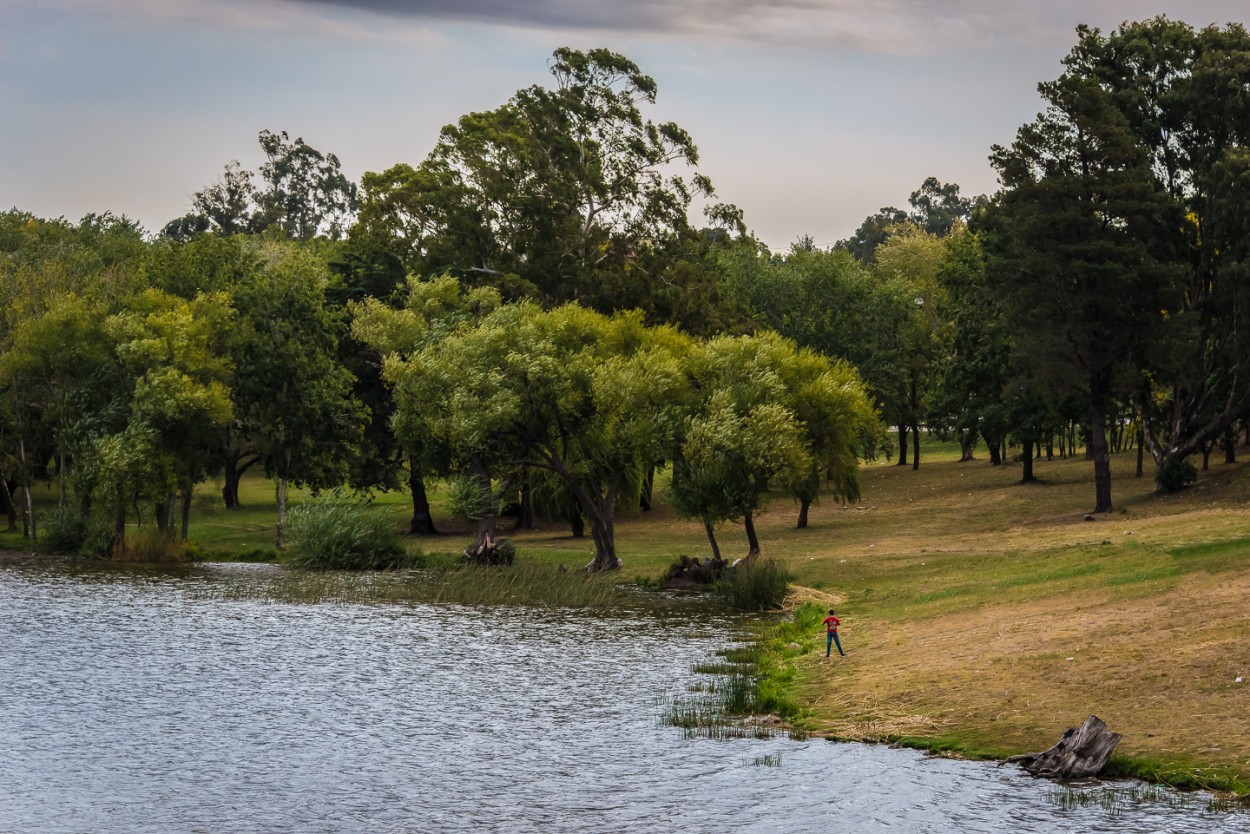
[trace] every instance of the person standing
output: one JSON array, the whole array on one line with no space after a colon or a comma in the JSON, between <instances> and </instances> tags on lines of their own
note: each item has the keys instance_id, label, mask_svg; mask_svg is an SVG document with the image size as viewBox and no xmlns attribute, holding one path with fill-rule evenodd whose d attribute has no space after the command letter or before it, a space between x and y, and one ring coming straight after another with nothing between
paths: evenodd
<instances>
[{"instance_id":1,"label":"person standing","mask_svg":"<svg viewBox=\"0 0 1250 834\"><path fill-rule=\"evenodd\" d=\"M822 621L826 627L827 641L826 658L830 657L832 647L836 644L839 651L840 656L846 657L846 654L842 648L838 634L838 628L840 624L840 620L836 615L835 610L829 609L829 615Z\"/></svg>"}]
</instances>

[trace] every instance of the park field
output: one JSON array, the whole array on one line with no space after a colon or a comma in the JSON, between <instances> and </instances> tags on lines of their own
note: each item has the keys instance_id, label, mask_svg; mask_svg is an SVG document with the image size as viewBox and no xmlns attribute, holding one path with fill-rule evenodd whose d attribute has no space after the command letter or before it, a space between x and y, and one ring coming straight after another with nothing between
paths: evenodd
<instances>
[{"instance_id":1,"label":"park field","mask_svg":"<svg viewBox=\"0 0 1250 834\"><path fill-rule=\"evenodd\" d=\"M1155 495L1152 477L1133 478L1135 459L1130 452L1113 459L1115 512L1085 520L1093 501L1092 465L1081 458L1036 462L1037 483L1021 484L1019 464L992 468L985 458L961 463L948 445L929 443L919 470L877 463L861 469L862 499L848 506L827 498L812 508L808 529L795 530L797 506L778 496L757 522L764 554L786 563L798 584L837 607L848 657L823 663L824 636L817 633L786 661L794 671L793 696L805 711L806 730L836 738L892 740L972 755L997 757L1046 748L1092 713L1123 735L1116 761L1120 768L1173 784L1207 784L1250 791L1250 463L1213 463L1193 487L1174 495ZM664 499L666 481L660 476L655 510L624 512L618 520L619 581L655 578L680 555L704 555L708 550L701 525L676 517ZM272 545L275 515L273 485L258 476L244 481L243 510L229 512L220 507L219 485L205 484L195 501L191 533L207 558L229 558ZM509 532L524 563L581 567L593 556L591 540L573 538L560 522L540 522L536 530ZM428 555L459 553L471 539L468 523L450 520L437 490L433 507L441 535L409 541ZM380 495L375 503L402 528L410 514L406 493ZM747 543L739 525L723 525L718 534L725 555L744 555ZM23 549L19 538L0 535L0 549Z\"/></svg>"}]
</instances>

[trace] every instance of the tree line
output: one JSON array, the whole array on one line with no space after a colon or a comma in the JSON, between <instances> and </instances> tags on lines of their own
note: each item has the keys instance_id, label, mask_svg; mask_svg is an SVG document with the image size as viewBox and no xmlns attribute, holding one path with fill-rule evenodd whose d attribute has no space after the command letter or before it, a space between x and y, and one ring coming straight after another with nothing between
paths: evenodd
<instances>
[{"instance_id":1,"label":"tree line","mask_svg":"<svg viewBox=\"0 0 1250 834\"><path fill-rule=\"evenodd\" d=\"M1018 444L1027 481L1039 450L1086 448L1095 468L1095 511L1111 510L1110 448L1130 444L1153 457L1160 489L1182 488L1196 476L1189 458L1224 445L1230 458L1250 408L1244 365L1250 177L1250 39L1238 24L1198 29L1159 17L1104 33L1083 27L1058 79L1038 86L1047 108L990 156L1003 186L994 196L964 198L957 185L926 179L903 210L885 207L829 251L804 238L780 254L754 240L738 207L718 201L692 138L678 124L648 119L658 85L626 57L604 50L556 50L549 83L523 89L495 110L468 114L446 128L424 160L347 180L335 156L266 129L258 138L267 161L254 173L233 162L192 198L192 210L151 236L125 218L92 214L76 224L13 210L0 215L0 467L9 522L39 536L30 487L53 482L62 512L103 529L106 548L123 547L127 521L146 513L160 530L185 539L195 485L219 476L226 507L237 507L239 477L261 465L277 483L281 543L288 486L410 489L413 532L433 532L424 480L445 479L458 512L477 521L479 546L492 541L505 506L562 517L595 541L594 570L618 566L612 527L617 507L647 505L656 468L671 467L674 505L706 528L714 554L718 524L742 522L750 554L759 550L752 522L771 490L797 499L801 522L820 491L855 500L857 461L886 453L919 467L921 428L958 440L967 457L984 440L996 465ZM702 224L689 220L696 199L706 205Z\"/></svg>"}]
</instances>

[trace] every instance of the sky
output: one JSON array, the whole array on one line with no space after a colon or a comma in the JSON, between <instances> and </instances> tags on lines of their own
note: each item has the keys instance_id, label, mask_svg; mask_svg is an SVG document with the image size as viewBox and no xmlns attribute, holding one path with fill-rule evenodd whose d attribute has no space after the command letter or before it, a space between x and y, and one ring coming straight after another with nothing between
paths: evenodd
<instances>
[{"instance_id":1,"label":"sky","mask_svg":"<svg viewBox=\"0 0 1250 834\"><path fill-rule=\"evenodd\" d=\"M966 197L998 190L987 156L1041 110L1036 83L1056 77L1080 22L1110 30L1121 22L1163 15L1199 26L1250 20L1244 0L582 0L0 0L0 206L75 221L88 212L124 213L152 232L190 209L192 193L216 181L232 159L253 170L264 160L255 137L262 130L284 131L338 157L348 177L426 158L441 128L466 113L496 108L520 88L549 80L548 60L556 47L609 48L631 58L658 83L658 101L646 114L656 121L675 121L691 134L720 199L742 207L748 228L776 250L805 235L824 247L849 236L866 216L885 206L906 207L908 196L929 176L958 184Z\"/></svg>"}]
</instances>

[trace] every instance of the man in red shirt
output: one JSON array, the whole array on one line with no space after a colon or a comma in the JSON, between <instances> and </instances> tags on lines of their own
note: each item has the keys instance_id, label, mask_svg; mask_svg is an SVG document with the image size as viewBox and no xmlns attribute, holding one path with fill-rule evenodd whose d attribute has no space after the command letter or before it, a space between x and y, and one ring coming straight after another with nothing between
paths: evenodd
<instances>
[{"instance_id":1,"label":"man in red shirt","mask_svg":"<svg viewBox=\"0 0 1250 834\"><path fill-rule=\"evenodd\" d=\"M827 640L826 659L830 656L832 647L836 644L840 655L845 657L846 655L841 646L837 631L840 624L840 620L835 614L834 610L830 608L829 615L822 621L826 627Z\"/></svg>"}]
</instances>

